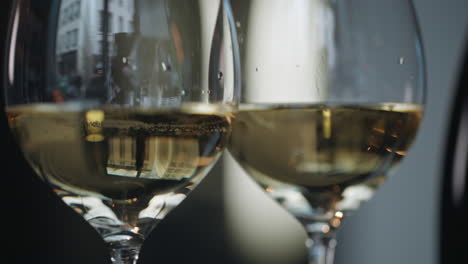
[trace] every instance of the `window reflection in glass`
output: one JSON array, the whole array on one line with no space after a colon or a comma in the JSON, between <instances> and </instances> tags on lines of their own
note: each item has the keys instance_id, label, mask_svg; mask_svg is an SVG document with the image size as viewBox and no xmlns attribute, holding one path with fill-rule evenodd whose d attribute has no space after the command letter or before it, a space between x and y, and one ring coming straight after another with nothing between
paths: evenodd
<instances>
[{"instance_id":1,"label":"window reflection in glass","mask_svg":"<svg viewBox=\"0 0 468 264\"><path fill-rule=\"evenodd\" d=\"M118 1L102 0L62 0L59 10L60 14L56 39L55 58L57 77L50 93L61 95L57 97L65 101L84 98L105 103L138 106L175 105L192 96L217 96L213 94L201 93L207 87L202 83L201 56L204 60L209 61L209 49L199 53L202 42L200 37L202 29L209 32L210 30L200 28L201 21L197 11L200 7L198 1L187 2L183 0L122 0ZM191 94L184 90L198 91ZM180 8L170 8L176 6Z\"/></svg>"}]
</instances>

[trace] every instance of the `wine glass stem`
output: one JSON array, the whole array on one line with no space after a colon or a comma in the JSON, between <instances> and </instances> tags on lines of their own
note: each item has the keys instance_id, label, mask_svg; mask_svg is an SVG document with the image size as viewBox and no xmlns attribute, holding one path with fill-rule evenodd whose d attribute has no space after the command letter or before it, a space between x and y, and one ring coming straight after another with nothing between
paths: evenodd
<instances>
[{"instance_id":1,"label":"wine glass stem","mask_svg":"<svg viewBox=\"0 0 468 264\"><path fill-rule=\"evenodd\" d=\"M315 233L309 233L309 237L306 242L309 252L309 264L333 264L334 260L336 241L334 236L326 236L320 232Z\"/></svg>"},{"instance_id":2,"label":"wine glass stem","mask_svg":"<svg viewBox=\"0 0 468 264\"><path fill-rule=\"evenodd\" d=\"M130 247L117 243L110 243L109 246L112 264L136 264L139 256L140 248L141 247Z\"/></svg>"}]
</instances>

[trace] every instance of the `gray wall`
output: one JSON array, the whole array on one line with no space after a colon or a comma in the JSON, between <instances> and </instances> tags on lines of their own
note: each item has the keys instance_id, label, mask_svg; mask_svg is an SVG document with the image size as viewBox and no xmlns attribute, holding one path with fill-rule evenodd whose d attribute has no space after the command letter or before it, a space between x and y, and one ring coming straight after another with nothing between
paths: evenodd
<instances>
[{"instance_id":1,"label":"gray wall","mask_svg":"<svg viewBox=\"0 0 468 264\"><path fill-rule=\"evenodd\" d=\"M465 36L468 31L468 0L414 0L421 27L426 52L428 79L427 109L421 131L411 152L401 165L375 195L373 199L366 204L354 215L347 219L343 228L338 234L339 244L336 263L385 264L395 263L404 264L437 264L438 250L437 233L439 212L438 208L440 200L439 185L442 175L442 161L444 153L446 129L451 102L457 79L457 71L463 48Z\"/></svg>"}]
</instances>

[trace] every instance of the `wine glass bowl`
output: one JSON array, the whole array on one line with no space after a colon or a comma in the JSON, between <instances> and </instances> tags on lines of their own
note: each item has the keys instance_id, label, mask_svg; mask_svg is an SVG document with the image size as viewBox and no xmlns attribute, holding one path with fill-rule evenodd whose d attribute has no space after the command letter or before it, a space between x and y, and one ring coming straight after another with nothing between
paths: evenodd
<instances>
[{"instance_id":1,"label":"wine glass bowl","mask_svg":"<svg viewBox=\"0 0 468 264\"><path fill-rule=\"evenodd\" d=\"M308 244L311 248L310 264L333 263L334 233L345 217L358 208L362 202L371 198L377 188L407 153L416 136L423 115L425 91L424 61L418 26L411 1L378 1L358 0L348 1L296 0L290 1L242 0L232 2L234 18L237 27L243 80L241 92L241 104L233 125L233 131L229 146L230 153L254 180L272 197L303 224L310 237Z\"/></svg>"},{"instance_id":2,"label":"wine glass bowl","mask_svg":"<svg viewBox=\"0 0 468 264\"><path fill-rule=\"evenodd\" d=\"M7 44L8 51L4 88L6 109L9 125L25 157L40 178L50 185L63 201L86 219L99 233L110 247L113 263L136 263L141 245L153 228L195 188L214 164L226 146L231 129L231 123L238 100L238 68L236 54L235 33L232 29L228 2L220 0L207 2L170 0L146 1L123 0L119 1L99 0L53 0L40 2L34 1L16 1L13 6Z\"/></svg>"}]
</instances>

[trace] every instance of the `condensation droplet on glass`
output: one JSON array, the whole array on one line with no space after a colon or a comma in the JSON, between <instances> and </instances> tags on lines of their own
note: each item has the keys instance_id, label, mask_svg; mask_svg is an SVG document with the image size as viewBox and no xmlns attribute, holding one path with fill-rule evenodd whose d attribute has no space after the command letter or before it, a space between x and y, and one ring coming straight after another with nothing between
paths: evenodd
<instances>
[{"instance_id":1,"label":"condensation droplet on glass","mask_svg":"<svg viewBox=\"0 0 468 264\"><path fill-rule=\"evenodd\" d=\"M241 24L238 20L236 23L237 28L240 28L241 26Z\"/></svg>"},{"instance_id":2,"label":"condensation droplet on glass","mask_svg":"<svg viewBox=\"0 0 468 264\"><path fill-rule=\"evenodd\" d=\"M258 68L254 69L257 71L255 72L258 72Z\"/></svg>"},{"instance_id":3,"label":"condensation droplet on glass","mask_svg":"<svg viewBox=\"0 0 468 264\"><path fill-rule=\"evenodd\" d=\"M206 93L209 94L212 92L209 90L208 89Z\"/></svg>"},{"instance_id":4,"label":"condensation droplet on glass","mask_svg":"<svg viewBox=\"0 0 468 264\"><path fill-rule=\"evenodd\" d=\"M223 78L223 73L221 72L219 72L217 78L218 76L218 80L221 81Z\"/></svg>"},{"instance_id":5,"label":"condensation droplet on glass","mask_svg":"<svg viewBox=\"0 0 468 264\"><path fill-rule=\"evenodd\" d=\"M402 65L406 62L405 61L404 57L400 57L399 62L400 65Z\"/></svg>"},{"instance_id":6,"label":"condensation droplet on glass","mask_svg":"<svg viewBox=\"0 0 468 264\"><path fill-rule=\"evenodd\" d=\"M181 90L180 94L183 95L185 95L185 90Z\"/></svg>"},{"instance_id":7,"label":"condensation droplet on glass","mask_svg":"<svg viewBox=\"0 0 468 264\"><path fill-rule=\"evenodd\" d=\"M205 94L205 90L202 90L202 94Z\"/></svg>"},{"instance_id":8,"label":"condensation droplet on glass","mask_svg":"<svg viewBox=\"0 0 468 264\"><path fill-rule=\"evenodd\" d=\"M325 225L323 226L321 231L324 233L328 233L330 231L330 227L327 225Z\"/></svg>"},{"instance_id":9,"label":"condensation droplet on glass","mask_svg":"<svg viewBox=\"0 0 468 264\"><path fill-rule=\"evenodd\" d=\"M161 66L163 71L166 72L170 71L170 65L165 63L166 62L161 62Z\"/></svg>"}]
</instances>

